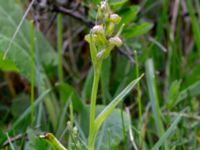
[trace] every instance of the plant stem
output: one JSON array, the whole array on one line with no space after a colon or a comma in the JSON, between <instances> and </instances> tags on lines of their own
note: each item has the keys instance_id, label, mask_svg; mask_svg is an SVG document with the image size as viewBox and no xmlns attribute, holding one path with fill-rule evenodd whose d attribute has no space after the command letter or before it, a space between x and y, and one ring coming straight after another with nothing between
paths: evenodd
<instances>
[{"instance_id":1,"label":"plant stem","mask_svg":"<svg viewBox=\"0 0 200 150\"><path fill-rule=\"evenodd\" d=\"M92 92L91 96L90 113L90 120L89 137L88 146L88 150L94 150L95 142L95 134L96 136L95 129L96 131L95 126L95 118L96 104L96 100L98 89L99 82L101 69L101 63L99 63L94 66L94 76L93 81Z\"/></svg>"},{"instance_id":2,"label":"plant stem","mask_svg":"<svg viewBox=\"0 0 200 150\"><path fill-rule=\"evenodd\" d=\"M73 144L72 143L76 144L73 140L73 117L74 119L73 114L73 107L71 99L69 100L71 101L69 106L70 116L70 129L71 133L70 131L69 142L69 147L70 145L71 149Z\"/></svg>"},{"instance_id":3,"label":"plant stem","mask_svg":"<svg viewBox=\"0 0 200 150\"><path fill-rule=\"evenodd\" d=\"M31 55L32 59L31 66L31 125L33 128L34 124L34 100L35 96L34 94L35 78L35 33L34 26L33 22L31 22L30 27L30 43Z\"/></svg>"},{"instance_id":4,"label":"plant stem","mask_svg":"<svg viewBox=\"0 0 200 150\"><path fill-rule=\"evenodd\" d=\"M63 83L63 77L62 62L62 46L63 42L62 37L63 37L62 32L63 28L62 30L63 26L62 28L62 14L58 14L57 19L57 41L58 57L58 74L59 82L62 83Z\"/></svg>"},{"instance_id":5,"label":"plant stem","mask_svg":"<svg viewBox=\"0 0 200 150\"><path fill-rule=\"evenodd\" d=\"M137 94L138 92L137 96L136 100L137 99L139 114L139 123L140 137L140 141L141 147L143 146L142 144L143 142L142 143L143 139L142 122L142 109L141 98L140 83L141 82L138 82L137 87ZM134 52L135 56L136 68L136 78L140 77L139 76L139 70L138 57L136 49Z\"/></svg>"},{"instance_id":6,"label":"plant stem","mask_svg":"<svg viewBox=\"0 0 200 150\"><path fill-rule=\"evenodd\" d=\"M74 119L73 114L73 106L71 101L69 108L70 110L70 127L72 132L73 128L73 119L74 121L73 117Z\"/></svg>"}]
</instances>

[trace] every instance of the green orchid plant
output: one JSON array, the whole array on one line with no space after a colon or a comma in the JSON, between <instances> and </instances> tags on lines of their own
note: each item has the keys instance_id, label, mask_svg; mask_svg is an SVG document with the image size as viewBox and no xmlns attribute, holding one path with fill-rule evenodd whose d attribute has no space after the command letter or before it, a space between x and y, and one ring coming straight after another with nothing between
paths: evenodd
<instances>
[{"instance_id":1,"label":"green orchid plant","mask_svg":"<svg viewBox=\"0 0 200 150\"><path fill-rule=\"evenodd\" d=\"M88 146L87 144L88 150L94 150L95 148L95 140L99 130L103 123L116 107L141 79L143 75L142 75L128 84L104 109L96 118L96 105L97 95L100 77L101 72L102 64L105 59L110 56L112 49L113 51L115 47L120 47L123 43L120 37L120 35L124 27L124 24L122 24L117 33L115 33L116 25L120 23L121 19L119 15L112 12L107 2L108 1L102 1L98 9L97 19L98 25L96 22L96 24L85 37L85 39L89 44L91 59L94 72L93 82L91 95L90 108L90 124L89 129ZM65 150L61 144L59 143L58 145L58 141L54 140L53 144L57 144L54 147L54 148L60 145L61 145L60 150ZM46 141L50 142L48 139ZM51 138L54 139L56 138Z\"/></svg>"},{"instance_id":2,"label":"green orchid plant","mask_svg":"<svg viewBox=\"0 0 200 150\"><path fill-rule=\"evenodd\" d=\"M102 63L110 54L114 47L120 47L123 43L120 37L119 37L124 27L124 24L122 24L119 30L116 34L114 33L116 25L120 23L121 19L119 15L112 12L107 2L108 1L102 1L98 10L97 18L97 22L102 21L98 24L97 24L91 29L89 34L85 36L85 40L89 43L90 47L90 51L94 72L94 76L92 90L91 98L90 111L90 126L88 144L88 148L89 150L93 150L95 146L95 139L98 132L102 124L110 113L113 111L116 106L133 87L139 80L140 78L129 84L108 106L95 118L96 104L97 94L100 77Z\"/></svg>"}]
</instances>

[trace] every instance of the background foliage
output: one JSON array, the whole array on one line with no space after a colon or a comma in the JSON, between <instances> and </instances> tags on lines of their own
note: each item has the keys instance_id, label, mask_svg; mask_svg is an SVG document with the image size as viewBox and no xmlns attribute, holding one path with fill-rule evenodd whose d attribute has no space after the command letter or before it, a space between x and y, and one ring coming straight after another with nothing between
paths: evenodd
<instances>
[{"instance_id":1,"label":"background foliage","mask_svg":"<svg viewBox=\"0 0 200 150\"><path fill-rule=\"evenodd\" d=\"M147 0L107 0L113 11L122 17L121 23L116 28L116 33L122 24L126 24L121 35L123 46L112 51L111 55L103 62L100 83L97 100L97 115L132 81L144 72L144 76L139 84L110 115L103 124L97 136L95 150L117 149L186 149L197 150L200 146L200 65L200 29L199 25L200 13L200 4L198 0ZM74 1L62 0L36 0L19 30L18 26L26 10L31 2L26 0L0 0L0 109L0 146L4 149L35 149L39 150L50 149L48 142L38 137L44 133L50 132L65 146L69 149L87 149L87 142L89 126L89 108L93 77L94 72L91 63L89 46L83 38L95 23L100 0L78 0ZM58 72L59 64L59 49L57 43L59 37L57 15L62 13L62 32L60 36L63 41L62 47L62 62L63 82L60 81ZM70 114L70 107L73 112L73 128L69 128ZM9 50L5 61L3 58L8 46ZM17 29L17 34L14 40L12 38ZM35 51L31 51L33 44ZM33 92L31 86L34 82ZM30 26L34 23L34 29ZM34 114L31 113L34 108Z\"/></svg>"}]
</instances>

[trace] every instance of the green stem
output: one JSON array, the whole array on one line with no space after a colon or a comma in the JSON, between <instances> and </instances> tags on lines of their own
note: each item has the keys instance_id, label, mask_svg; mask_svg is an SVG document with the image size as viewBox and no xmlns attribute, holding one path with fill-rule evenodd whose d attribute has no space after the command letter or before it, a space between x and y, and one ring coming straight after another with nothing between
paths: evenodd
<instances>
[{"instance_id":1,"label":"green stem","mask_svg":"<svg viewBox=\"0 0 200 150\"><path fill-rule=\"evenodd\" d=\"M57 41L58 57L58 74L59 82L62 83L63 83L63 77L62 62L62 45L63 43L62 36L63 38L62 31L63 33L62 29L63 31L62 20L62 14L58 14L57 19Z\"/></svg>"},{"instance_id":2,"label":"green stem","mask_svg":"<svg viewBox=\"0 0 200 150\"><path fill-rule=\"evenodd\" d=\"M73 117L74 119L73 114L73 106L71 101L69 108L70 110L70 127L72 132L73 128L73 119L74 121Z\"/></svg>"},{"instance_id":3,"label":"green stem","mask_svg":"<svg viewBox=\"0 0 200 150\"><path fill-rule=\"evenodd\" d=\"M34 124L34 100L35 96L34 94L35 78L35 33L34 26L33 22L31 22L30 27L30 43L31 55L32 59L31 64L31 125L33 128Z\"/></svg>"},{"instance_id":4,"label":"green stem","mask_svg":"<svg viewBox=\"0 0 200 150\"><path fill-rule=\"evenodd\" d=\"M137 94L138 92L137 96L136 100L137 99L139 114L139 123L140 137L140 142L142 148L143 144L142 146L143 142L143 138L142 123L142 109L141 98L140 83L141 82L138 82L137 87ZM139 76L139 69L138 58L137 51L134 51L135 56L136 68L136 78L140 77Z\"/></svg>"},{"instance_id":5,"label":"green stem","mask_svg":"<svg viewBox=\"0 0 200 150\"><path fill-rule=\"evenodd\" d=\"M73 114L73 107L71 99L70 101L71 101L69 106L70 116L70 129L71 133L70 131L69 141L69 145L72 149L72 145L74 145L72 143L76 144L77 143L73 141L73 117L74 119Z\"/></svg>"},{"instance_id":6,"label":"green stem","mask_svg":"<svg viewBox=\"0 0 200 150\"><path fill-rule=\"evenodd\" d=\"M101 69L101 63L97 63L99 64L95 65L94 70L94 75L93 84L91 97L90 112L90 120L89 137L88 146L88 150L94 150L95 142L96 131L95 126L95 120L96 104L96 100L98 89L99 82Z\"/></svg>"}]
</instances>

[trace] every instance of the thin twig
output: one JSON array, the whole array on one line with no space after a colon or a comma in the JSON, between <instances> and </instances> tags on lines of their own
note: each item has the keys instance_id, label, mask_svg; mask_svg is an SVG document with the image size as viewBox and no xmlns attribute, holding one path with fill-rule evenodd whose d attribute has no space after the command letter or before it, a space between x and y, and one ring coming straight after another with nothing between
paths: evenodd
<instances>
[{"instance_id":1,"label":"thin twig","mask_svg":"<svg viewBox=\"0 0 200 150\"><path fill-rule=\"evenodd\" d=\"M25 136L27 135L19 134L17 136L13 137L9 137L8 134L7 132L7 134L8 140L3 143L2 148L4 148L10 144L21 139Z\"/></svg>"},{"instance_id":2,"label":"thin twig","mask_svg":"<svg viewBox=\"0 0 200 150\"><path fill-rule=\"evenodd\" d=\"M118 48L118 51L119 53L127 58L129 59L127 60L129 60L131 64L135 64L135 61L130 53L120 48Z\"/></svg>"},{"instance_id":3,"label":"thin twig","mask_svg":"<svg viewBox=\"0 0 200 150\"><path fill-rule=\"evenodd\" d=\"M12 143L8 134L9 133L6 133L7 139L8 137L8 142L12 150L16 150L15 149Z\"/></svg>"},{"instance_id":4,"label":"thin twig","mask_svg":"<svg viewBox=\"0 0 200 150\"><path fill-rule=\"evenodd\" d=\"M44 35L48 35L47 34L49 30L52 26L53 25L57 15L55 12L52 17L51 17L49 22L45 30L44 31Z\"/></svg>"},{"instance_id":5,"label":"thin twig","mask_svg":"<svg viewBox=\"0 0 200 150\"><path fill-rule=\"evenodd\" d=\"M82 22L90 27L94 26L94 23L86 18L86 17L77 12L73 10L67 9L63 7L58 7L54 6L53 11L58 12L69 15L70 16Z\"/></svg>"},{"instance_id":6,"label":"thin twig","mask_svg":"<svg viewBox=\"0 0 200 150\"><path fill-rule=\"evenodd\" d=\"M188 16L189 14L187 10L187 6L186 5L185 0L181 0L181 4L182 8L183 16Z\"/></svg>"},{"instance_id":7,"label":"thin twig","mask_svg":"<svg viewBox=\"0 0 200 150\"><path fill-rule=\"evenodd\" d=\"M153 38L154 37L149 36L148 39L149 41L153 43L158 47L164 52L167 52L168 51L166 47L163 46L160 42Z\"/></svg>"}]
</instances>

